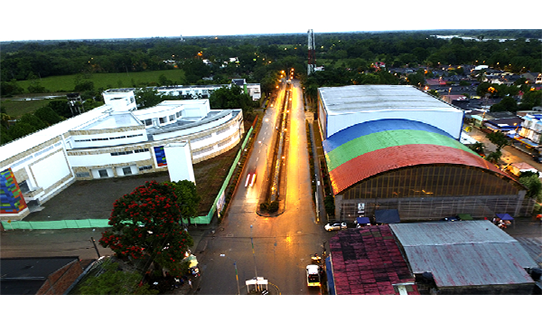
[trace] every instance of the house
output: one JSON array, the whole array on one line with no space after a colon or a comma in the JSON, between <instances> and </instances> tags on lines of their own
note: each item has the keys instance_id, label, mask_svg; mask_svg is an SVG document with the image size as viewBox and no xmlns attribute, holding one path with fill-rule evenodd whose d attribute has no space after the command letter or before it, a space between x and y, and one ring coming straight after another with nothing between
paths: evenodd
<instances>
[{"instance_id":1,"label":"house","mask_svg":"<svg viewBox=\"0 0 542 325\"><path fill-rule=\"evenodd\" d=\"M42 257L0 258L2 276L0 283L0 295L63 295L84 271L84 263L77 257Z\"/></svg>"}]
</instances>

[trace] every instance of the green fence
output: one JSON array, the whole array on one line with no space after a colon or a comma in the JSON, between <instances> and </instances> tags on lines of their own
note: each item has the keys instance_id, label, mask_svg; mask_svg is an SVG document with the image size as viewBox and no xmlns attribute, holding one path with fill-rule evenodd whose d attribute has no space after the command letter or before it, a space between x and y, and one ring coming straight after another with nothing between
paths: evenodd
<instances>
[{"instance_id":1,"label":"green fence","mask_svg":"<svg viewBox=\"0 0 542 325\"><path fill-rule=\"evenodd\" d=\"M57 229L68 229L91 228L100 228L109 227L108 222L110 221L107 219L82 219L80 220L69 220L47 221L2 221L2 225L5 230L34 230Z\"/></svg>"},{"instance_id":2,"label":"green fence","mask_svg":"<svg viewBox=\"0 0 542 325\"><path fill-rule=\"evenodd\" d=\"M70 220L48 221L1 221L4 230L46 230L67 229L90 228L101 228L110 227L108 223L109 219L84 219L80 220ZM195 217L190 219L191 224L197 224L206 225L211 223L212 218L217 210L217 203L224 197L226 189L232 177L246 145L254 128L252 126L247 133L240 149L234 161L231 166L226 178L212 206L207 215ZM183 218L183 223L188 223L189 220Z\"/></svg>"}]
</instances>

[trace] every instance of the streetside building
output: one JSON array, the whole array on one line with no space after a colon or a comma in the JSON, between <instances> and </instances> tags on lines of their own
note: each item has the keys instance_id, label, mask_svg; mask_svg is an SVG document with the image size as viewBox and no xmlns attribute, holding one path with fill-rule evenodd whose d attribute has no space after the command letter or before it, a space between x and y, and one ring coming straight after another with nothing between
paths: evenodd
<instances>
[{"instance_id":1,"label":"streetside building","mask_svg":"<svg viewBox=\"0 0 542 325\"><path fill-rule=\"evenodd\" d=\"M405 255L411 270L419 281L417 283L421 292L427 290L431 293L438 294L476 294L533 294L535 290L535 282L530 274L531 270L539 268L535 260L529 255L518 241L487 220L472 220L474 221L444 222L407 223L389 225L396 239L399 246Z\"/></svg>"},{"instance_id":2,"label":"streetside building","mask_svg":"<svg viewBox=\"0 0 542 325\"><path fill-rule=\"evenodd\" d=\"M195 181L187 166L209 159L229 150L238 144L244 132L242 109L210 110L209 99L165 101L154 107L138 111L133 89L112 89L103 93L105 105L1 146L0 181L2 205L0 220L20 220L30 213L28 206L39 206L77 180L85 180L126 176L167 170L175 167L175 177ZM176 159L168 162L168 150Z\"/></svg>"},{"instance_id":3,"label":"streetside building","mask_svg":"<svg viewBox=\"0 0 542 325\"><path fill-rule=\"evenodd\" d=\"M84 271L82 262L75 256L58 256L56 257L32 257L10 258L1 258L0 263L2 267L2 278L0 282L0 295L62 295L67 293L70 287Z\"/></svg>"},{"instance_id":4,"label":"streetside building","mask_svg":"<svg viewBox=\"0 0 542 325\"><path fill-rule=\"evenodd\" d=\"M330 256L326 261L326 268L328 279L328 289L331 294L344 295L419 295L415 282L415 278L410 270L388 225L382 226L371 226L354 229L347 229L341 231L329 240Z\"/></svg>"},{"instance_id":5,"label":"streetside building","mask_svg":"<svg viewBox=\"0 0 542 325\"><path fill-rule=\"evenodd\" d=\"M508 213L515 217L529 208L523 206L526 189L518 182L475 153L459 142L461 132L463 112L410 86L366 86L362 85L319 89L319 122L323 136L323 146L336 209L335 216L342 220L353 221L362 213L373 217L376 209L397 209L402 220L433 220L465 213L477 217L489 217L497 213Z\"/></svg>"},{"instance_id":6,"label":"streetside building","mask_svg":"<svg viewBox=\"0 0 542 325\"><path fill-rule=\"evenodd\" d=\"M319 88L319 101L318 106L319 122L322 135L325 139L342 130L354 125L366 122L387 119L406 119L420 122L434 126L446 132L454 139L459 139L463 122L463 111L457 109L445 102L428 95L411 86L393 85L355 85L340 87L327 87Z\"/></svg>"},{"instance_id":7,"label":"streetside building","mask_svg":"<svg viewBox=\"0 0 542 325\"><path fill-rule=\"evenodd\" d=\"M232 79L232 84L204 85L183 85L163 86L155 88L157 92L163 95L174 96L180 96L196 98L208 98L212 92L223 87L230 87L234 84L238 86L255 101L260 100L261 98L261 87L259 83L247 83L245 79Z\"/></svg>"}]
</instances>

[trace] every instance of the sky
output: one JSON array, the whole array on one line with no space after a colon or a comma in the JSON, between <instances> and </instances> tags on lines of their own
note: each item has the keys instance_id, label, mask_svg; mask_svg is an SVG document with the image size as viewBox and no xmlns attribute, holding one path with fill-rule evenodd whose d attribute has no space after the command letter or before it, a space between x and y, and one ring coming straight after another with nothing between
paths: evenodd
<instances>
[{"instance_id":1,"label":"sky","mask_svg":"<svg viewBox=\"0 0 542 325\"><path fill-rule=\"evenodd\" d=\"M426 0L394 1L318 0L283 0L261 1L252 0L160 1L94 0L90 1L49 0L45 1L4 1L0 6L3 13L0 23L0 41L129 38L184 36L207 36L261 34L306 33L308 29L313 29L315 34L333 32L453 29L542 29L539 17L533 13L542 11L542 0L521 0L521 7L515 8L513 1L500 6L497 2L474 0L462 0L430 2Z\"/></svg>"}]
</instances>

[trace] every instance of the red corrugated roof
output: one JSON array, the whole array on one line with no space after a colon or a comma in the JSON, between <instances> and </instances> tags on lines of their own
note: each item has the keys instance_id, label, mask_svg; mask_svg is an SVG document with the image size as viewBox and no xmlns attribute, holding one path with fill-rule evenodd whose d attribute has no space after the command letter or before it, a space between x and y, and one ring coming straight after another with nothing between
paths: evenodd
<instances>
[{"instance_id":1,"label":"red corrugated roof","mask_svg":"<svg viewBox=\"0 0 542 325\"><path fill-rule=\"evenodd\" d=\"M513 179L492 164L480 157L464 150L452 148L444 146L423 144L411 144L413 145L395 146L369 152L350 160L334 169L330 171L330 177L334 193L337 194L351 186L369 177L388 171L404 167L429 164L449 164L464 165L493 171L506 177Z\"/></svg>"},{"instance_id":2,"label":"red corrugated roof","mask_svg":"<svg viewBox=\"0 0 542 325\"><path fill-rule=\"evenodd\" d=\"M396 294L393 284L409 282L414 282L414 277L410 272L406 262L403 258L388 226L372 226L356 229L349 229L341 231L329 241L336 295L360 295L364 294L377 295L392 295ZM412 294L420 294L414 284Z\"/></svg>"}]
</instances>

